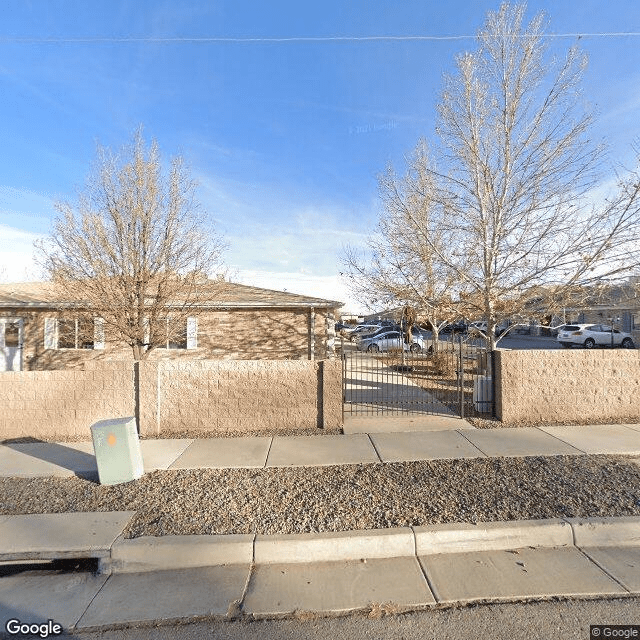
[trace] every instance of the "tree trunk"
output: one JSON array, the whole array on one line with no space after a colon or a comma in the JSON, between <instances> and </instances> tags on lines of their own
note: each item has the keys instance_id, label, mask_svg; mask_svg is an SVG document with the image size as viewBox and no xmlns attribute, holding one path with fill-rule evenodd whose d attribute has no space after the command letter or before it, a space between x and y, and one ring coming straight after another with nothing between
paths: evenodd
<instances>
[{"instance_id":1,"label":"tree trunk","mask_svg":"<svg viewBox=\"0 0 640 640\"><path fill-rule=\"evenodd\" d=\"M142 361L146 360L149 353L149 349L147 349L145 345L136 344L132 346L133 355L134 361Z\"/></svg>"},{"instance_id":2,"label":"tree trunk","mask_svg":"<svg viewBox=\"0 0 640 640\"><path fill-rule=\"evenodd\" d=\"M439 330L437 326L436 325L432 323L432 330L433 348L433 352L436 353L439 351Z\"/></svg>"}]
</instances>

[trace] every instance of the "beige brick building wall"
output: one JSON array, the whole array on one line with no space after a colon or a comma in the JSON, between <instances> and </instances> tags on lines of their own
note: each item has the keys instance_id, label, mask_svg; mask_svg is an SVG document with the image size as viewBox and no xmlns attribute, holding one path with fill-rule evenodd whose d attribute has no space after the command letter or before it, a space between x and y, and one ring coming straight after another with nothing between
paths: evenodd
<instances>
[{"instance_id":1,"label":"beige brick building wall","mask_svg":"<svg viewBox=\"0 0 640 640\"><path fill-rule=\"evenodd\" d=\"M70 436L90 436L90 426L98 420L138 415L141 435L152 437L163 433L186 431L201 433L206 438L207 432L278 429L293 431L311 428L338 429L342 423L342 371L340 361L276 361L178 360L148 361L135 364L131 361L93 361L85 362L83 370L15 372L0 373L0 402L3 408L0 423L0 439L32 437L48 440Z\"/></svg>"},{"instance_id":2,"label":"beige brick building wall","mask_svg":"<svg viewBox=\"0 0 640 640\"><path fill-rule=\"evenodd\" d=\"M329 336L328 326L336 322L331 312L324 309L315 310L312 317L310 309L231 309L233 310L204 312L198 316L198 330L197 349L154 349L149 355L150 360L173 359L209 359L216 358L234 360L297 360L324 359L329 355L326 347ZM73 317L72 311L66 314L47 310L31 311L3 311L0 315L8 317L20 317L24 320L23 349L23 371L52 370L82 368L86 362L96 360L132 360L132 353L129 347L118 342L107 328L105 332L105 349L45 349L44 326L46 317Z\"/></svg>"},{"instance_id":3,"label":"beige brick building wall","mask_svg":"<svg viewBox=\"0 0 640 640\"><path fill-rule=\"evenodd\" d=\"M496 359L496 416L504 422L532 422L553 423L567 421L607 421L630 418L640 419L640 350L593 350L572 350L498 351Z\"/></svg>"}]
</instances>

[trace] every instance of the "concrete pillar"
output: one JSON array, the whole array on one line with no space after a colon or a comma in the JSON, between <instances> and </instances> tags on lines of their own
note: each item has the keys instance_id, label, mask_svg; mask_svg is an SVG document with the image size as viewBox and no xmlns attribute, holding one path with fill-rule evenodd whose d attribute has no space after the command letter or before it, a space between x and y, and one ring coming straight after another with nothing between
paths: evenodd
<instances>
[{"instance_id":1,"label":"concrete pillar","mask_svg":"<svg viewBox=\"0 0 640 640\"><path fill-rule=\"evenodd\" d=\"M326 317L326 334L327 338L326 351L326 358L331 359L335 358L335 342L336 338L335 329L335 316L332 309L328 311Z\"/></svg>"},{"instance_id":2,"label":"concrete pillar","mask_svg":"<svg viewBox=\"0 0 640 640\"><path fill-rule=\"evenodd\" d=\"M333 361L326 360L319 363L321 367L318 374L321 375L321 391L322 409L320 417L322 428L329 430L337 430L343 425L343 392L342 369L342 361L333 359Z\"/></svg>"},{"instance_id":3,"label":"concrete pillar","mask_svg":"<svg viewBox=\"0 0 640 640\"><path fill-rule=\"evenodd\" d=\"M139 361L134 364L135 406L135 412L138 423L138 428L140 435L150 436L159 436L161 429L160 402L161 394L161 376L160 363L156 361Z\"/></svg>"}]
</instances>

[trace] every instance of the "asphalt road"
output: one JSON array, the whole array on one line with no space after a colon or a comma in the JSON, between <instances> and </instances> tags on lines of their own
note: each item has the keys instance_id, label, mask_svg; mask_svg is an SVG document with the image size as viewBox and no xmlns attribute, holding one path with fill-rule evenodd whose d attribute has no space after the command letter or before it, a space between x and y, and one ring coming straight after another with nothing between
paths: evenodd
<instances>
[{"instance_id":1,"label":"asphalt road","mask_svg":"<svg viewBox=\"0 0 640 640\"><path fill-rule=\"evenodd\" d=\"M590 624L640 625L640 598L624 599L613 599L485 605L434 610L371 619L363 615L351 615L343 617L299 620L291 619L228 622L224 621L204 622L153 628L115 630L93 633L81 633L71 636L80 640L199 640L205 638L232 640L292 640L301 638L313 640L476 640L590 640ZM615 637L640 637L640 626L637 635L616 635ZM602 632L601 637L614 637Z\"/></svg>"},{"instance_id":2,"label":"asphalt road","mask_svg":"<svg viewBox=\"0 0 640 640\"><path fill-rule=\"evenodd\" d=\"M508 335L501 339L498 344L498 348L505 348L519 350L544 349L563 349L557 342L555 338L547 337L541 337L523 336L515 334L517 335Z\"/></svg>"}]
</instances>

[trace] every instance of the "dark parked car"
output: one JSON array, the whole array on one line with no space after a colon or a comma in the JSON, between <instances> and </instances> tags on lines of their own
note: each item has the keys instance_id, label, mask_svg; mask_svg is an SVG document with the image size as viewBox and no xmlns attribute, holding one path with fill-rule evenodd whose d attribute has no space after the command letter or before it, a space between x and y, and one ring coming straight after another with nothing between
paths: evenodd
<instances>
[{"instance_id":1,"label":"dark parked car","mask_svg":"<svg viewBox=\"0 0 640 640\"><path fill-rule=\"evenodd\" d=\"M445 326L440 329L439 333L444 334L450 333L457 334L462 334L466 332L468 327L465 322L460 321L455 323L450 324L446 324Z\"/></svg>"}]
</instances>

